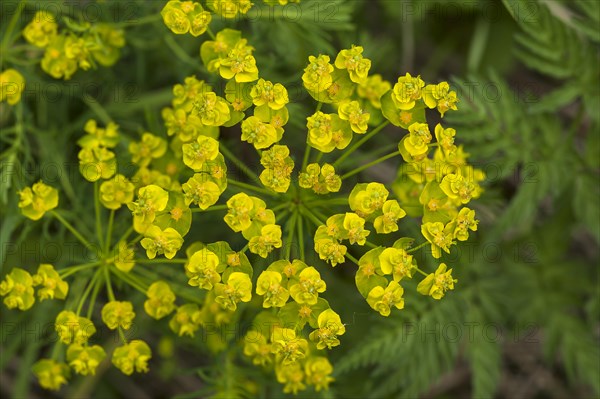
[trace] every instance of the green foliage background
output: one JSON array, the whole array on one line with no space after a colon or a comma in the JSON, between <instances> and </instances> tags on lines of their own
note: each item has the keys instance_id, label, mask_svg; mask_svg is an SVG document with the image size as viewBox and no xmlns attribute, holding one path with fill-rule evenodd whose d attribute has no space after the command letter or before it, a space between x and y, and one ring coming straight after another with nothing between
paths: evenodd
<instances>
[{"instance_id":1,"label":"green foliage background","mask_svg":"<svg viewBox=\"0 0 600 399\"><path fill-rule=\"evenodd\" d=\"M321 268L328 283L328 298L348 327L331 358L337 383L319 397L359 398L426 397L598 397L600 393L600 297L598 275L600 232L600 57L600 1L496 1L304 0L298 5L271 13L260 5L237 24L255 48L261 75L290 86L290 124L287 132L303 143L310 100L293 95L309 54L332 54L353 44L361 44L374 65L371 71L393 81L406 72L420 75L428 82L449 79L460 96L459 112L448 113L445 123L455 127L474 164L487 172L486 192L472 204L481 220L478 233L443 260L453 265L459 285L440 302L413 295L404 310L384 319L370 309L354 288L353 267ZM0 107L1 145L0 157L1 275L16 266L33 267L62 247L61 260L76 263L79 252L65 253L72 243L68 233L48 219L33 225L18 213L16 190L44 177L61 190L61 206L92 229L91 185L82 184L77 171L76 141L86 119L114 120L126 131L148 131L165 134L159 110L170 100L173 84L192 74L211 81L198 56L199 39L173 36L159 19L150 24L136 24L136 20L158 13L163 1L140 1L99 3L110 22L119 21L126 27L127 45L116 67L76 74L70 82L54 81L31 62L20 69L27 81L23 112L11 121L5 103ZM238 356L240 333L230 332L223 343L228 349L217 355L208 352L202 339L180 339L147 318L139 321L137 334L149 338L157 348L151 374L127 378L115 370L99 370L96 378L73 381L66 397L207 397L283 397L271 374L263 373ZM27 370L54 338L47 328L61 305L45 302L26 313L1 309L1 394L16 398L45 397ZM400 137L384 132L358 156L372 159L374 150L396 144ZM393 182L398 164L384 164L371 178ZM19 2L2 4L2 32ZM51 2L27 2L24 15L32 16L37 7ZM74 16L85 2L68 9L63 2L52 2ZM230 24L215 20L213 31ZM240 134L234 131L222 133L226 139ZM131 300L140 305L144 298L134 295ZM183 280L181 272L173 270L173 278ZM240 324L252 316L242 313ZM167 347L176 346L172 357Z\"/></svg>"}]
</instances>

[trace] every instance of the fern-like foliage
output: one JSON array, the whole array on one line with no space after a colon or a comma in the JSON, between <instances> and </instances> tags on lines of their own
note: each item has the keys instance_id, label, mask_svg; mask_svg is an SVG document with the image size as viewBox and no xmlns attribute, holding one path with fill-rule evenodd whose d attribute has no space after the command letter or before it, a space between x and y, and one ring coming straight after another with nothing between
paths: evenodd
<instances>
[{"instance_id":1,"label":"fern-like foliage","mask_svg":"<svg viewBox=\"0 0 600 399\"><path fill-rule=\"evenodd\" d=\"M600 7L598 2L581 0L567 3L571 8L556 2L520 0L502 0L506 7L523 31L514 37L518 44L515 50L516 55L525 65L548 76L565 81L564 86L556 90L553 96L549 96L535 108L539 111L546 111L565 105L580 94L583 98L589 114L598 122L600 103L600 88L597 83L600 76L598 45L600 41L600 25L599 21Z\"/></svg>"}]
</instances>

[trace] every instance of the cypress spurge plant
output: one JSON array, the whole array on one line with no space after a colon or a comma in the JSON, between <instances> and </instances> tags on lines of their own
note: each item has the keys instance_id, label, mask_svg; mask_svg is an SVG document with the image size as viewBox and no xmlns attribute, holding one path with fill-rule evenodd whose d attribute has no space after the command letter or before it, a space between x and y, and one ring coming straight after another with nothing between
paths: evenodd
<instances>
[{"instance_id":1,"label":"cypress spurge plant","mask_svg":"<svg viewBox=\"0 0 600 399\"><path fill-rule=\"evenodd\" d=\"M451 265L440 263L436 270L422 270L413 253L428 250L436 260L478 228L474 211L464 206L480 195L483 173L468 165L466 152L455 144L456 131L449 126L427 124L427 112L443 114L457 109L458 99L447 83L427 84L418 76L403 75L393 84L371 73L372 65L357 45L333 55L311 54L302 75L303 86L314 102L314 113L305 116L306 130L287 129L289 95L285 86L260 75L260 63L253 56L254 49L240 31L226 28L215 34L210 30L211 13L195 2L169 1L160 14L173 34L210 35L210 40L199 39L200 57L207 70L225 81L223 93L193 75L174 85L171 105L161 110L166 132L145 132L122 153L121 139L127 135L114 121L103 126L91 119L82 127L78 154L81 176L94 186L95 236L88 237L58 209L60 201L57 190L41 182L19 191L21 214L35 221L43 217L54 217L95 256L94 262L58 268L42 264L34 277L21 267L12 269L0 286L5 306L25 311L34 304L36 298L66 300L64 309L55 319L58 340L50 357L37 362L33 369L43 387L55 390L67 382L71 372L92 376L105 357L125 374L146 372L153 352L149 343L125 336L140 311L157 320L169 318L168 325L176 335L193 337L204 325L233 323L237 311L256 295L263 304L244 340L243 353L255 364L272 370L286 392L296 393L312 385L317 391L329 388L333 369L326 352L341 344L347 327L326 299L328 283L321 276L324 264L356 269L356 288L373 310L384 316L404 308L404 282L419 275L418 293L440 300L456 284ZM398 149L358 166L352 160L353 154L390 125L397 127ZM362 181L361 173L392 158L402 158L406 178L398 183L396 199L384 182ZM192 229L207 229L205 213L217 213L231 232L229 241L191 242L185 238ZM110 354L92 342L99 322L118 332L122 343ZM52 46L57 39L46 40L39 32L57 31L53 18L27 27L25 38L39 47ZM207 8L227 18L246 12L251 3L211 1ZM182 290L179 283L159 274L168 263L180 264L190 286ZM421 237L401 237L405 218L421 219ZM141 310L128 301L130 289L116 290L115 280L148 297ZM75 71L67 61L48 71L53 76L67 78ZM238 125L241 132L235 144L222 138L220 130ZM258 169L239 153L243 147L253 148ZM85 280L79 292L69 293L68 280ZM305 135L307 145L297 148L289 136ZM129 228L116 232L115 219L129 219ZM135 171L120 166L118 159L128 159L135 165ZM228 171L233 165L243 173L235 178ZM262 257L269 265L263 270L257 266ZM19 107L17 95L6 98ZM375 245L374 236L386 245ZM100 319L93 311L101 306Z\"/></svg>"}]
</instances>

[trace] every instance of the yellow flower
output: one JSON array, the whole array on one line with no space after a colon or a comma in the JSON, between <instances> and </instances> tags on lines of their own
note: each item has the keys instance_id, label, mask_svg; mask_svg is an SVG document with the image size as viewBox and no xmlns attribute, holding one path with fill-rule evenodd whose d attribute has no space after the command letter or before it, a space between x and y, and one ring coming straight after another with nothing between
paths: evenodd
<instances>
[{"instance_id":1,"label":"yellow flower","mask_svg":"<svg viewBox=\"0 0 600 399\"><path fill-rule=\"evenodd\" d=\"M40 264L37 272L33 277L33 286L41 286L38 290L38 296L41 301L48 299L65 299L69 290L69 286L67 282L63 281L52 265L48 264Z\"/></svg>"},{"instance_id":2,"label":"yellow flower","mask_svg":"<svg viewBox=\"0 0 600 399\"><path fill-rule=\"evenodd\" d=\"M150 259L154 259L157 255L164 254L166 258L171 259L175 256L176 252L180 249L183 243L183 239L179 233L175 229L168 227L163 230L159 227L152 225L144 232L145 238L141 239L141 244L146 250L147 257Z\"/></svg>"},{"instance_id":3,"label":"yellow flower","mask_svg":"<svg viewBox=\"0 0 600 399\"><path fill-rule=\"evenodd\" d=\"M259 74L255 59L252 55L253 47L247 45L247 39L241 39L228 54L226 58L222 59L221 58L219 72L222 78L230 80L229 79L235 78L235 81L239 83L245 83L257 80Z\"/></svg>"},{"instance_id":4,"label":"yellow flower","mask_svg":"<svg viewBox=\"0 0 600 399\"><path fill-rule=\"evenodd\" d=\"M194 338L195 332L201 327L195 321L198 317L200 310L196 304L186 304L177 308L177 312L169 322L169 326L171 330L180 336L187 335Z\"/></svg>"},{"instance_id":5,"label":"yellow flower","mask_svg":"<svg viewBox=\"0 0 600 399\"><path fill-rule=\"evenodd\" d=\"M164 139L147 132L143 134L140 142L131 142L129 145L129 151L132 155L132 161L136 164L143 167L149 165L152 160L162 157L165 153L167 149L167 143Z\"/></svg>"},{"instance_id":6,"label":"yellow flower","mask_svg":"<svg viewBox=\"0 0 600 399\"><path fill-rule=\"evenodd\" d=\"M332 73L334 70L334 66L330 64L330 57L326 55L320 55L317 57L311 55L309 58L309 65L304 70L302 78L304 85L308 90L318 93L328 89L333 83Z\"/></svg>"},{"instance_id":7,"label":"yellow flower","mask_svg":"<svg viewBox=\"0 0 600 399\"><path fill-rule=\"evenodd\" d=\"M348 101L341 103L338 109L339 117L343 120L349 121L352 131L359 134L363 134L367 132L368 126L368 122L370 118L370 114L364 111L361 107L358 101Z\"/></svg>"},{"instance_id":8,"label":"yellow flower","mask_svg":"<svg viewBox=\"0 0 600 399\"><path fill-rule=\"evenodd\" d=\"M405 250L391 247L393 248L385 248L379 256L379 258L381 269L384 274L393 274L393 281L399 282L406 277L411 279L415 269L413 262L413 256L408 254Z\"/></svg>"},{"instance_id":9,"label":"yellow flower","mask_svg":"<svg viewBox=\"0 0 600 399\"><path fill-rule=\"evenodd\" d=\"M104 181L100 186L100 200L106 208L115 210L120 208L124 204L130 203L133 199L135 186L124 176L120 174L117 174L109 180Z\"/></svg>"},{"instance_id":10,"label":"yellow flower","mask_svg":"<svg viewBox=\"0 0 600 399\"><path fill-rule=\"evenodd\" d=\"M287 89L282 84L278 83L274 84L261 78L252 88L250 92L254 105L259 106L265 105L274 110L282 109L289 101Z\"/></svg>"},{"instance_id":11,"label":"yellow flower","mask_svg":"<svg viewBox=\"0 0 600 399\"><path fill-rule=\"evenodd\" d=\"M301 362L288 362L284 364L278 364L275 369L278 383L284 384L283 393L291 393L295 395L301 390L305 390L306 386L303 382L305 376L300 363Z\"/></svg>"},{"instance_id":12,"label":"yellow flower","mask_svg":"<svg viewBox=\"0 0 600 399\"><path fill-rule=\"evenodd\" d=\"M79 168L80 172L85 179L91 182L94 182L100 179L109 179L116 173L117 165L117 161L114 153L108 149L103 147L94 147L92 148L82 148L78 154L79 162Z\"/></svg>"},{"instance_id":13,"label":"yellow flower","mask_svg":"<svg viewBox=\"0 0 600 399\"><path fill-rule=\"evenodd\" d=\"M174 310L176 297L175 295L167 283L163 281L156 281L149 286L146 294L148 298L144 303L144 308L147 314L158 320L168 315Z\"/></svg>"},{"instance_id":14,"label":"yellow flower","mask_svg":"<svg viewBox=\"0 0 600 399\"><path fill-rule=\"evenodd\" d=\"M404 147L409 154L414 157L421 157L425 156L429 149L428 145L431 141L432 137L427 124L415 122L408 127L409 133L405 138L403 142Z\"/></svg>"},{"instance_id":15,"label":"yellow flower","mask_svg":"<svg viewBox=\"0 0 600 399\"><path fill-rule=\"evenodd\" d=\"M401 110L411 110L415 105L416 100L422 99L422 90L424 86L424 83L419 76L413 78L410 73L406 73L406 75L398 78L398 82L394 86L392 94L392 98L397 108Z\"/></svg>"},{"instance_id":16,"label":"yellow flower","mask_svg":"<svg viewBox=\"0 0 600 399\"><path fill-rule=\"evenodd\" d=\"M197 116L203 125L212 126L221 126L229 120L231 116L229 107L226 100L218 96L213 92L208 92L204 93L201 93L194 104L194 109L192 110L192 114Z\"/></svg>"},{"instance_id":17,"label":"yellow flower","mask_svg":"<svg viewBox=\"0 0 600 399\"><path fill-rule=\"evenodd\" d=\"M103 306L101 316L104 323L112 330L119 328L127 330L131 327L135 315L132 303L127 301L110 301Z\"/></svg>"},{"instance_id":18,"label":"yellow flower","mask_svg":"<svg viewBox=\"0 0 600 399\"><path fill-rule=\"evenodd\" d=\"M294 166L294 162L289 156L289 147L282 145L275 145L268 150L262 152L261 159L261 164L266 168L259 177L264 186L271 189L276 192L283 193L287 192L288 189L291 182L291 175Z\"/></svg>"},{"instance_id":19,"label":"yellow flower","mask_svg":"<svg viewBox=\"0 0 600 399\"><path fill-rule=\"evenodd\" d=\"M62 311L57 315L55 323L55 329L61 341L65 344L76 343L83 344L87 342L89 338L96 332L96 328L90 319L78 316L73 311Z\"/></svg>"},{"instance_id":20,"label":"yellow flower","mask_svg":"<svg viewBox=\"0 0 600 399\"><path fill-rule=\"evenodd\" d=\"M134 250L131 245L129 247L125 241L119 241L117 248L117 255L114 260L114 264L119 270L127 273L133 268L135 264L134 257Z\"/></svg>"},{"instance_id":21,"label":"yellow flower","mask_svg":"<svg viewBox=\"0 0 600 399\"><path fill-rule=\"evenodd\" d=\"M196 171L200 170L205 162L216 159L219 153L219 142L213 138L206 136L199 136L195 142L189 144L185 144L182 146L183 158L185 165Z\"/></svg>"},{"instance_id":22,"label":"yellow flower","mask_svg":"<svg viewBox=\"0 0 600 399\"><path fill-rule=\"evenodd\" d=\"M70 79L73 74L77 71L78 65L76 60L67 56L66 51L67 37L63 35L58 35L47 45L41 64L42 69L51 76L57 79L63 78L66 80Z\"/></svg>"},{"instance_id":23,"label":"yellow flower","mask_svg":"<svg viewBox=\"0 0 600 399\"><path fill-rule=\"evenodd\" d=\"M342 181L339 175L336 174L334 166L325 162L321 168L317 163L308 164L306 172L300 173L299 182L300 187L307 188L311 188L316 194L326 194L330 192L337 192L341 189Z\"/></svg>"},{"instance_id":24,"label":"yellow flower","mask_svg":"<svg viewBox=\"0 0 600 399\"><path fill-rule=\"evenodd\" d=\"M263 308L278 307L283 307L289 298L289 291L281 285L282 279L281 273L274 271L267 271L262 272L258 278L256 288L256 293L264 297L263 300Z\"/></svg>"},{"instance_id":25,"label":"yellow flower","mask_svg":"<svg viewBox=\"0 0 600 399\"><path fill-rule=\"evenodd\" d=\"M370 233L369 231L364 229L365 220L356 214L354 213L346 213L343 223L343 228L349 233L347 233L350 244L354 244L363 245L366 243L366 238Z\"/></svg>"},{"instance_id":26,"label":"yellow flower","mask_svg":"<svg viewBox=\"0 0 600 399\"><path fill-rule=\"evenodd\" d=\"M273 360L271 344L267 343L267 340L265 336L259 332L253 331L247 333L244 339L244 354L252 359L253 364L257 365L266 366L272 364Z\"/></svg>"},{"instance_id":27,"label":"yellow flower","mask_svg":"<svg viewBox=\"0 0 600 399\"><path fill-rule=\"evenodd\" d=\"M255 149L264 149L269 147L279 140L278 139L276 128L273 125L262 122L257 116L250 116L243 121L241 125L241 132L242 130L241 140L242 140L254 145Z\"/></svg>"},{"instance_id":28,"label":"yellow flower","mask_svg":"<svg viewBox=\"0 0 600 399\"><path fill-rule=\"evenodd\" d=\"M337 56L335 62L335 67L339 69L345 69L347 70L352 81L359 84L365 84L371 64L371 60L362 57L363 47L353 45L351 49L345 49L340 51Z\"/></svg>"},{"instance_id":29,"label":"yellow flower","mask_svg":"<svg viewBox=\"0 0 600 399\"><path fill-rule=\"evenodd\" d=\"M455 91L451 91L448 82L442 82L437 85L427 85L424 90L424 101L427 106L432 109L437 107L438 110L443 118L445 112L451 109L453 110L457 110L456 104L458 101L457 96Z\"/></svg>"},{"instance_id":30,"label":"yellow flower","mask_svg":"<svg viewBox=\"0 0 600 399\"><path fill-rule=\"evenodd\" d=\"M317 343L317 349L323 349L327 348L330 349L341 344L337 336L345 334L345 327L341 322L340 316L331 309L327 309L319 314L318 319L318 329L310 333L309 337L312 341Z\"/></svg>"},{"instance_id":31,"label":"yellow flower","mask_svg":"<svg viewBox=\"0 0 600 399\"><path fill-rule=\"evenodd\" d=\"M32 372L37 377L40 384L44 389L53 390L59 390L61 386L67 383L67 380L70 376L70 370L68 365L64 363L60 363L51 359L41 359L32 366Z\"/></svg>"},{"instance_id":32,"label":"yellow flower","mask_svg":"<svg viewBox=\"0 0 600 399\"><path fill-rule=\"evenodd\" d=\"M370 102L373 107L377 109L381 109L381 97L392 88L390 82L383 80L381 75L377 74L368 77L365 83L358 86L357 91L358 96L366 99Z\"/></svg>"},{"instance_id":33,"label":"yellow flower","mask_svg":"<svg viewBox=\"0 0 600 399\"><path fill-rule=\"evenodd\" d=\"M47 11L38 11L30 22L23 30L23 35L26 40L37 47L44 48L56 37L58 27L52 14Z\"/></svg>"},{"instance_id":34,"label":"yellow flower","mask_svg":"<svg viewBox=\"0 0 600 399\"><path fill-rule=\"evenodd\" d=\"M305 357L308 350L308 344L306 340L302 338L298 338L295 331L292 329L278 327L274 327L271 335L272 351L275 355L277 360L281 362L284 366L289 365Z\"/></svg>"},{"instance_id":35,"label":"yellow flower","mask_svg":"<svg viewBox=\"0 0 600 399\"><path fill-rule=\"evenodd\" d=\"M327 114L319 111L307 119L307 128L309 132L307 140L308 144L322 152L328 153L336 149L343 149L347 147L352 138L352 131L348 122L341 119L338 115L332 114Z\"/></svg>"},{"instance_id":36,"label":"yellow flower","mask_svg":"<svg viewBox=\"0 0 600 399\"><path fill-rule=\"evenodd\" d=\"M456 134L456 130L452 128L443 128L441 124L438 123L435 128L435 136L437 141L445 152L450 153L455 151L457 147L454 144L454 138Z\"/></svg>"},{"instance_id":37,"label":"yellow flower","mask_svg":"<svg viewBox=\"0 0 600 399\"><path fill-rule=\"evenodd\" d=\"M33 285L34 281L30 274L26 270L19 268L13 268L10 273L6 275L4 280L0 284L0 296L4 296L4 304L10 309L17 308L23 311L32 307L35 301Z\"/></svg>"},{"instance_id":38,"label":"yellow flower","mask_svg":"<svg viewBox=\"0 0 600 399\"><path fill-rule=\"evenodd\" d=\"M397 221L402 218L406 216L406 212L401 208L397 200L388 200L384 202L382 209L383 214L375 218L373 224L377 233L382 234L388 234L397 231L398 229Z\"/></svg>"},{"instance_id":39,"label":"yellow flower","mask_svg":"<svg viewBox=\"0 0 600 399\"><path fill-rule=\"evenodd\" d=\"M432 254L435 259L440 258L442 249L448 253L450 252L449 247L456 242L453 241L454 234L454 230L451 223L449 223L445 226L440 222L430 222L428 223L424 223L421 227L421 231L423 235L431 244Z\"/></svg>"},{"instance_id":40,"label":"yellow flower","mask_svg":"<svg viewBox=\"0 0 600 399\"><path fill-rule=\"evenodd\" d=\"M467 203L474 197L476 197L480 194L476 183L469 181L459 174L447 174L442 180L440 187L445 194L451 199L456 200L463 204Z\"/></svg>"},{"instance_id":41,"label":"yellow flower","mask_svg":"<svg viewBox=\"0 0 600 399\"><path fill-rule=\"evenodd\" d=\"M250 251L264 258L275 248L281 248L282 244L281 235L282 235L281 226L274 224L269 224L262 227L260 234L251 238L248 244Z\"/></svg>"},{"instance_id":42,"label":"yellow flower","mask_svg":"<svg viewBox=\"0 0 600 399\"><path fill-rule=\"evenodd\" d=\"M120 48L125 46L124 31L121 29L117 29L112 26L113 25L100 23L94 25L90 33L85 37L95 41L95 45L90 50L93 59L103 66L109 67L115 64L119 58L120 54Z\"/></svg>"},{"instance_id":43,"label":"yellow flower","mask_svg":"<svg viewBox=\"0 0 600 399\"><path fill-rule=\"evenodd\" d=\"M398 309L403 309L404 305L404 298L402 297L404 290L396 281L391 281L386 288L379 286L374 287L369 293L367 299L368 304L375 310L379 312L383 316L389 316L391 312L391 308L394 306Z\"/></svg>"},{"instance_id":44,"label":"yellow flower","mask_svg":"<svg viewBox=\"0 0 600 399\"><path fill-rule=\"evenodd\" d=\"M119 126L113 122L109 122L105 128L99 128L96 121L90 118L84 126L84 130L87 134L78 140L77 144L83 148L90 148L101 147L112 148L116 147L120 140L119 131Z\"/></svg>"},{"instance_id":45,"label":"yellow flower","mask_svg":"<svg viewBox=\"0 0 600 399\"><path fill-rule=\"evenodd\" d=\"M151 184L139 189L138 194L138 201L134 202L128 204L128 208L131 210L134 217L134 227L136 231L141 233L145 231L154 220L157 212L163 211L166 207L168 202L169 196L168 192L156 185Z\"/></svg>"},{"instance_id":46,"label":"yellow flower","mask_svg":"<svg viewBox=\"0 0 600 399\"><path fill-rule=\"evenodd\" d=\"M299 281L291 286L289 289L292 297L297 303L311 305L317 303L318 295L326 290L326 283L322 280L319 272L314 267L310 266L303 269L298 276Z\"/></svg>"},{"instance_id":47,"label":"yellow flower","mask_svg":"<svg viewBox=\"0 0 600 399\"><path fill-rule=\"evenodd\" d=\"M174 34L184 34L189 31L193 36L197 37L205 32L211 20L211 13L204 10L200 3L189 1L178 1L174 0L167 3L161 12L165 24Z\"/></svg>"},{"instance_id":48,"label":"yellow flower","mask_svg":"<svg viewBox=\"0 0 600 399\"><path fill-rule=\"evenodd\" d=\"M14 105L18 103L21 99L21 95L24 89L25 85L25 80L23 76L16 70L11 68L4 71L0 74L0 101L6 101L10 105Z\"/></svg>"},{"instance_id":49,"label":"yellow flower","mask_svg":"<svg viewBox=\"0 0 600 399\"><path fill-rule=\"evenodd\" d=\"M306 362L304 367L306 375L306 381L309 385L313 385L315 387L315 391L318 392L322 389L327 390L329 385L334 379L331 375L333 371L333 368L327 358L322 356L314 357L311 356Z\"/></svg>"},{"instance_id":50,"label":"yellow flower","mask_svg":"<svg viewBox=\"0 0 600 399\"><path fill-rule=\"evenodd\" d=\"M383 206L387 199L389 192L383 184L374 182L372 183L360 183L355 186L349 197L349 202L350 208L360 216L362 217L370 215L378 210L382 209Z\"/></svg>"},{"instance_id":51,"label":"yellow flower","mask_svg":"<svg viewBox=\"0 0 600 399\"><path fill-rule=\"evenodd\" d=\"M345 262L345 255L347 251L347 247L341 244L334 239L328 237L326 238L315 239L314 249L319 255L320 259L324 260L329 263L334 267L338 264ZM318 229L317 232L318 235Z\"/></svg>"},{"instance_id":52,"label":"yellow flower","mask_svg":"<svg viewBox=\"0 0 600 399\"><path fill-rule=\"evenodd\" d=\"M252 283L248 274L240 272L232 272L224 285L222 282L215 285L215 301L221 305L225 309L231 311L235 311L239 302L250 302L252 295Z\"/></svg>"},{"instance_id":53,"label":"yellow flower","mask_svg":"<svg viewBox=\"0 0 600 399\"><path fill-rule=\"evenodd\" d=\"M127 375L131 375L134 371L139 372L148 372L147 362L151 359L151 351L149 346L142 340L132 340L132 341L115 349L112 356L112 364Z\"/></svg>"},{"instance_id":54,"label":"yellow flower","mask_svg":"<svg viewBox=\"0 0 600 399\"><path fill-rule=\"evenodd\" d=\"M40 181L31 187L27 187L18 193L20 197L18 205L23 215L32 220L38 220L47 212L57 207L58 203L58 191L54 188L45 184Z\"/></svg>"},{"instance_id":55,"label":"yellow flower","mask_svg":"<svg viewBox=\"0 0 600 399\"><path fill-rule=\"evenodd\" d=\"M466 241L469 236L468 230L477 231L478 220L475 219L475 211L468 208L462 208L459 212L454 221L455 227L453 236L460 241Z\"/></svg>"},{"instance_id":56,"label":"yellow flower","mask_svg":"<svg viewBox=\"0 0 600 399\"><path fill-rule=\"evenodd\" d=\"M188 284L192 286L196 286L203 289L212 290L213 286L221 280L221 276L217 271L217 267L220 263L219 258L215 253L204 248L198 251L197 251L190 257L189 261L185 266L186 274L189 278Z\"/></svg>"},{"instance_id":57,"label":"yellow flower","mask_svg":"<svg viewBox=\"0 0 600 399\"><path fill-rule=\"evenodd\" d=\"M250 0L207 0L207 6L215 12L220 15L226 18L235 18L238 14L246 14L253 4Z\"/></svg>"},{"instance_id":58,"label":"yellow flower","mask_svg":"<svg viewBox=\"0 0 600 399\"><path fill-rule=\"evenodd\" d=\"M452 278L452 268L446 271L447 267L445 263L441 263L438 267L435 273L431 273L420 282L417 288L418 292L424 295L428 295L437 300L441 299L444 295L446 291L454 289L454 284L458 281Z\"/></svg>"},{"instance_id":59,"label":"yellow flower","mask_svg":"<svg viewBox=\"0 0 600 399\"><path fill-rule=\"evenodd\" d=\"M223 219L234 232L239 232L245 230L250 227L252 223L251 219L254 206L254 202L251 197L244 193L239 193L232 196L227 202L228 212Z\"/></svg>"},{"instance_id":60,"label":"yellow flower","mask_svg":"<svg viewBox=\"0 0 600 399\"><path fill-rule=\"evenodd\" d=\"M221 190L211 177L204 174L197 173L182 185L186 205L193 203L199 206L200 209L205 210L217 202L221 193Z\"/></svg>"},{"instance_id":61,"label":"yellow flower","mask_svg":"<svg viewBox=\"0 0 600 399\"><path fill-rule=\"evenodd\" d=\"M70 367L74 369L76 373L80 374L85 376L89 374L94 375L97 367L104 359L107 356L104 350L100 345L84 346L80 344L74 343L68 347L66 355L67 361Z\"/></svg>"}]
</instances>

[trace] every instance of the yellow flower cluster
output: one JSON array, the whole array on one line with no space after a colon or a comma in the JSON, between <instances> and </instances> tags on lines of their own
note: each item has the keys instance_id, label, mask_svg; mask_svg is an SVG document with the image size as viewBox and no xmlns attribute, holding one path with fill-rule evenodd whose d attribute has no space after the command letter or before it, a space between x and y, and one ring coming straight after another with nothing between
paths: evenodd
<instances>
[{"instance_id":1,"label":"yellow flower cluster","mask_svg":"<svg viewBox=\"0 0 600 399\"><path fill-rule=\"evenodd\" d=\"M211 13L204 10L200 3L191 1L184 1L172 0L167 2L161 13L165 24L174 34L184 34L189 32L195 37L202 35L207 29L211 21L212 17Z\"/></svg>"},{"instance_id":2,"label":"yellow flower cluster","mask_svg":"<svg viewBox=\"0 0 600 399\"><path fill-rule=\"evenodd\" d=\"M60 32L55 16L48 11L38 11L31 22L23 29L23 35L27 41L35 46L45 50L41 63L42 69L54 78L69 80L78 68L87 70L99 64L106 67L114 65L120 56L120 50L125 44L123 31L104 23L92 24L86 22L80 23L70 21L67 29Z\"/></svg>"},{"instance_id":3,"label":"yellow flower cluster","mask_svg":"<svg viewBox=\"0 0 600 399\"><path fill-rule=\"evenodd\" d=\"M259 275L256 286L256 293L263 297L263 308L278 308L277 315L267 312L258 313L253 323L254 329L248 332L245 338L244 353L251 358L253 363L265 367L274 367L278 381L284 385L284 392L294 394L310 385L314 386L316 390L327 389L328 385L333 379L330 375L333 369L326 357L320 355L319 351L340 345L339 337L345 333L345 327L338 314L331 309L327 301L318 296L325 291L326 285L316 269L299 260L280 260L273 263ZM299 334L307 324L313 328L306 340Z\"/></svg>"},{"instance_id":4,"label":"yellow flower cluster","mask_svg":"<svg viewBox=\"0 0 600 399\"><path fill-rule=\"evenodd\" d=\"M312 189L317 194L325 194L338 192L342 186L342 181L339 175L337 175L333 165L326 163L321 166L317 163L313 163L306 166L306 171L299 174L299 186L303 188Z\"/></svg>"},{"instance_id":5,"label":"yellow flower cluster","mask_svg":"<svg viewBox=\"0 0 600 399\"><path fill-rule=\"evenodd\" d=\"M7 307L27 310L34 304L36 288L39 299L66 299L70 288L64 279L76 273L87 282L75 296L76 306L68 306L56 316L55 329L66 350L64 363L42 358L32 369L45 389L60 389L72 372L91 376L106 357L126 375L147 371L153 350L141 339L126 340L124 331L131 331L138 310L131 301L115 299L111 277L145 295L144 312L157 321L168 317L170 331L179 336L195 337L199 330L232 325L244 307L262 307L245 337L243 352L253 363L272 370L286 393L296 393L311 386L317 391L328 388L333 370L325 351L340 345L347 326L324 298L327 286L318 265L307 265L305 237L313 237L313 248L321 260L334 266L350 261L356 264L355 284L369 306L384 317L404 307L404 285L418 273L424 276L416 291L439 300L458 282L443 260L432 274L419 269L414 252L427 246L436 260L478 228L474 211L464 206L481 194L484 174L467 163L468 154L455 144L456 130L438 124L432 132L426 120L426 109L443 114L457 108L457 96L447 83L429 84L406 73L393 85L378 75L369 75L371 64L360 45L341 50L334 58L323 54L311 56L302 76L303 86L318 105L306 118L306 146L303 157L296 153L293 140L284 145L284 129L290 118L289 93L285 86L260 76L253 48L239 31L226 28L214 35L210 29L211 11L229 19L248 12L251 1L209 0L205 10L198 1L168 1L161 13L165 25L175 34L208 35L213 39L202 42L199 55L207 70L226 80L223 93L191 75L173 87L171 103L161 111L166 132L140 130L141 134L121 130L114 121L101 128L95 120L86 122L78 156L80 172L93 186L97 238L88 239L53 209L58 205L58 191L40 182L19 192L22 215L36 221L49 212L98 257L98 261L57 270L43 263L35 275L16 267L0 282L0 292ZM54 76L68 78L78 69L114 62L123 43L121 32L105 25L69 24L79 30L61 34L52 14L41 12L23 32L28 41L46 50L42 67ZM394 153L361 165L350 156L390 123L407 131ZM97 332L92 320L100 288L106 287L107 300L100 309L102 322L121 336L122 345L109 354L89 340ZM211 223L221 220L245 239L207 243L187 241L195 212L203 220L201 234L212 234ZM361 178L351 183L347 180L368 168L395 156L405 161L392 187ZM238 125L242 135L236 137L259 156L260 172L236 157L222 129ZM407 237L386 241L393 245L375 246L373 237L405 231L401 222L406 216L422 218L420 239ZM18 82L18 75L2 76L2 99L15 104L20 94L10 94L5 84ZM188 282L181 283L168 267L172 262L181 264ZM216 337L207 337L207 346L214 351L226 350L226 343ZM238 181L227 169L233 165L249 179ZM136 168L131 172L118 167L123 157ZM268 0L268 4L286 4L287 0ZM123 230L118 238L111 236L118 228ZM298 180L291 178L298 163ZM109 214L106 226L102 223L103 214ZM87 317L81 312L87 301Z\"/></svg>"}]
</instances>

